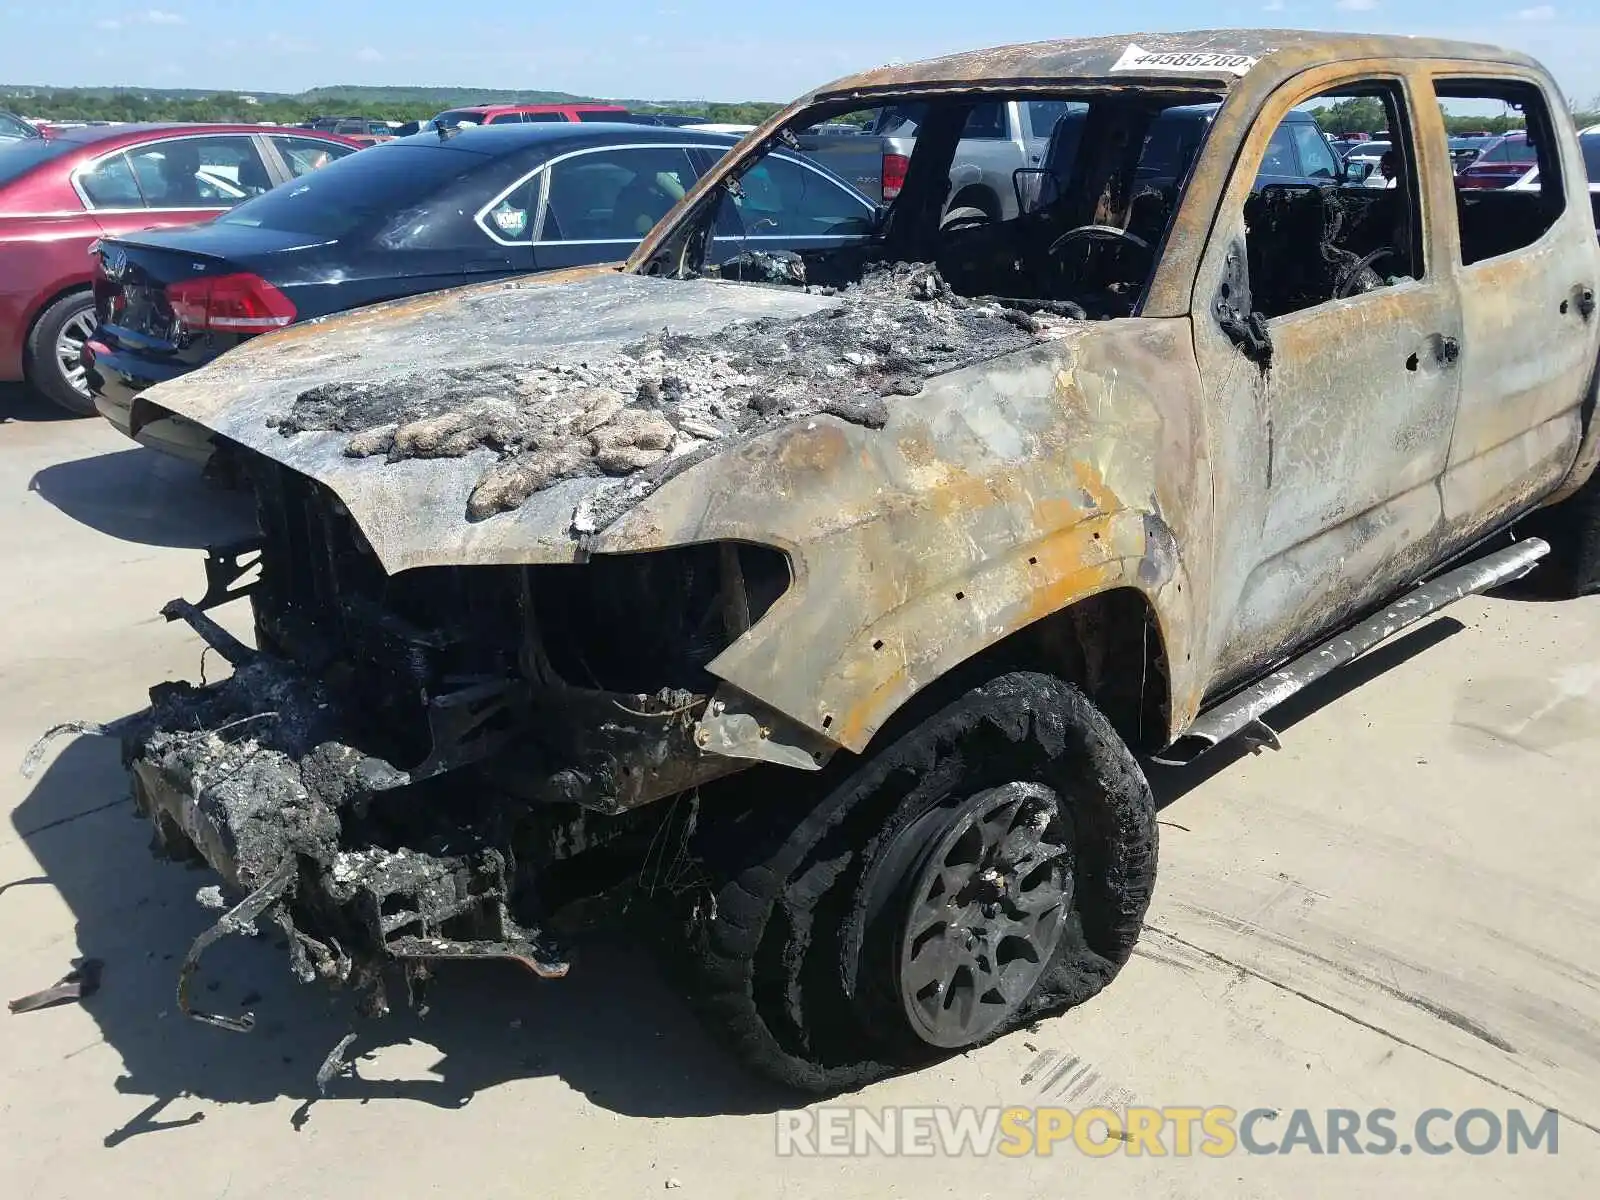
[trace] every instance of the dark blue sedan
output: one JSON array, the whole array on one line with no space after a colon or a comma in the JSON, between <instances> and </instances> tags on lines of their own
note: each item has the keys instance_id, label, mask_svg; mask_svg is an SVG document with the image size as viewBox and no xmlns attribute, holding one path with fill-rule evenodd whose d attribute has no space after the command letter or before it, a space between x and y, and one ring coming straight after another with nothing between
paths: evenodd
<instances>
[{"instance_id":1,"label":"dark blue sedan","mask_svg":"<svg viewBox=\"0 0 1600 1200\"><path fill-rule=\"evenodd\" d=\"M432 131L382 144L325 165L308 162L299 178L238 206L211 224L132 234L96 243L96 327L83 357L98 410L125 433L151 445L202 461L211 453L207 436L168 419L134 430L129 423L133 397L147 387L194 369L249 337L300 321L394 298L537 271L622 260L707 168L737 143L732 136L628 124L552 123L464 127L442 135ZM718 218L713 262L747 250L818 249L866 240L873 229L874 204L837 176L804 157L779 152L742 179L741 196L725 198Z\"/></svg>"}]
</instances>

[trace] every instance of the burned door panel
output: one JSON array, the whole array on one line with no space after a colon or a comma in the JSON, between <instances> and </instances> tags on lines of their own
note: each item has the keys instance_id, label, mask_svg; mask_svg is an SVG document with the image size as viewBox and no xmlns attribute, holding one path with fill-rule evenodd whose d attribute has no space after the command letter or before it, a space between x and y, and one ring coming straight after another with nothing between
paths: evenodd
<instances>
[{"instance_id":1,"label":"burned door panel","mask_svg":"<svg viewBox=\"0 0 1600 1200\"><path fill-rule=\"evenodd\" d=\"M1438 85L1442 95L1515 91L1526 98L1530 128L1548 127L1540 142L1539 190L1460 191L1452 221L1463 321L1460 349L1461 399L1443 492L1447 547L1463 546L1556 486L1570 468L1583 433L1581 408L1600 352L1600 323L1594 319L1593 215L1583 199L1584 167L1572 136L1558 136L1547 121L1553 114L1534 83L1446 80Z\"/></svg>"},{"instance_id":2,"label":"burned door panel","mask_svg":"<svg viewBox=\"0 0 1600 1200\"><path fill-rule=\"evenodd\" d=\"M1195 294L1197 343L1216 430L1219 476L1225 459L1235 466L1229 488L1218 487L1218 555L1211 617L1214 677L1221 682L1256 670L1400 585L1439 553L1440 511L1437 484L1445 465L1456 402L1455 373L1440 351L1462 334L1451 278L1425 268L1438 257L1424 220L1418 150L1411 140L1400 187L1386 190L1251 185L1269 135L1290 106L1360 86L1382 94L1403 129L1403 90L1394 77L1360 81L1346 77L1283 91L1257 114L1224 200Z\"/></svg>"}]
</instances>

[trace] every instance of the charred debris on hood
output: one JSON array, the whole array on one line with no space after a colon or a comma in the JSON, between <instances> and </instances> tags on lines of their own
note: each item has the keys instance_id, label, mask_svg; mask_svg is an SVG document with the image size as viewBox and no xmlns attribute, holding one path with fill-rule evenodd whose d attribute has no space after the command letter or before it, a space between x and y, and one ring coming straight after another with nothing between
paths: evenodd
<instances>
[{"instance_id":1,"label":"charred debris on hood","mask_svg":"<svg viewBox=\"0 0 1600 1200\"><path fill-rule=\"evenodd\" d=\"M497 455L470 495L468 516L480 520L516 508L531 495L567 478L608 475L617 481L590 498L574 517L577 533L593 532L723 442L821 413L875 429L887 421L886 397L917 395L929 377L1008 353L1054 335L1074 318L1074 310L1032 302L957 296L933 265L899 263L868 268L861 280L835 292L837 304L807 316L738 321L714 335L678 335L667 330L575 363L518 363L405 376L379 383L338 383L304 389L276 426L286 437L306 430L347 433L346 456L387 459L462 457L484 449ZM745 255L740 273L791 284L804 282L804 262L786 255Z\"/></svg>"}]
</instances>

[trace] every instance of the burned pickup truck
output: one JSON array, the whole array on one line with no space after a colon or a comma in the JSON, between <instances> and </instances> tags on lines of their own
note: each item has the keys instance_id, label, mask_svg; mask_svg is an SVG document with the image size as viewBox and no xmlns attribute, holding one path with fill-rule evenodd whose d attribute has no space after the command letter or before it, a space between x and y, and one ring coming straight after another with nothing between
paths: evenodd
<instances>
[{"instance_id":1,"label":"burned pickup truck","mask_svg":"<svg viewBox=\"0 0 1600 1200\"><path fill-rule=\"evenodd\" d=\"M796 1086L834 1090L971 1045L1094 996L1129 958L1156 880L1156 820L1141 757L1179 763L1239 733L1270 743L1269 709L1299 687L1452 600L1528 573L1571 594L1600 580L1595 297L1600 258L1579 149L1559 89L1535 62L1490 48L1423 40L1237 31L1037 43L876 70L827 86L788 107L705 173L624 265L517 280L375 307L265 336L139 399L135 422L175 413L214 432L256 493L259 536L211 551L204 597L170 606L235 664L224 683L162 685L126 737L136 796L168 852L208 861L235 902L215 933L275 922L300 977L356 987L372 1010L456 957L505 957L547 977L568 969L551 920L572 902L620 888L672 918L700 1007L755 1068ZM744 197L767 155L830 117L884 104L920 104L923 117L903 189L866 236L783 255L718 237L718 211ZM943 224L952 154L975 104L1058 100L1073 146L1017 173L1015 219ZM1500 101L1522 112L1539 157L1539 190L1456 193L1440 100ZM1315 126L1288 114L1348 96L1381 102L1394 132L1395 182L1373 189L1283 168ZM1171 109L1208 106L1199 144L1177 159L1150 132ZM204 611L247 595L256 645L236 643ZM532 180L534 229L550 204L549 180Z\"/></svg>"}]
</instances>

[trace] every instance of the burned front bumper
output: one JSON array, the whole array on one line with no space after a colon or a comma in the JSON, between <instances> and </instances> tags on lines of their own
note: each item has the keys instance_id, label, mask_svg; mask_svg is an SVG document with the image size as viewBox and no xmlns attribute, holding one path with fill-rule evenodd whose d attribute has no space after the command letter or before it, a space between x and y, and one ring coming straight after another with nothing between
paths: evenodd
<instances>
[{"instance_id":1,"label":"burned front bumper","mask_svg":"<svg viewBox=\"0 0 1600 1200\"><path fill-rule=\"evenodd\" d=\"M438 959L510 958L542 977L560 977L568 965L535 926L517 915L520 870L504 825L484 804L455 803L449 794L350 744L338 707L320 685L274 659L257 654L220 685L168 684L153 690L149 717L124 740L137 806L155 825L157 851L172 858L202 860L220 874L233 905L193 946L180 975L179 1005L193 1016L228 1029L249 1029L251 1019L197 1012L190 1005L188 984L206 947L227 933L251 931L261 920L275 925L287 942L293 970L300 979L352 986L372 1014L387 1010L386 983L396 965L413 992Z\"/></svg>"}]
</instances>

